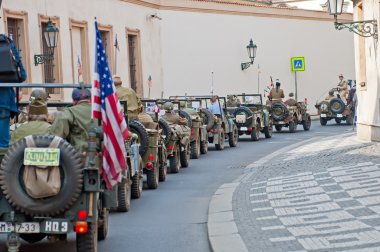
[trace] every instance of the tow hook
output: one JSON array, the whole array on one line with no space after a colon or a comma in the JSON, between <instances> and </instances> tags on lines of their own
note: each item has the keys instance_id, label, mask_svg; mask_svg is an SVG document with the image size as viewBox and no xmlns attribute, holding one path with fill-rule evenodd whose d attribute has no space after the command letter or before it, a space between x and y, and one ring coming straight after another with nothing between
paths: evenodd
<instances>
[{"instance_id":1,"label":"tow hook","mask_svg":"<svg viewBox=\"0 0 380 252\"><path fill-rule=\"evenodd\" d=\"M8 252L19 252L19 248L21 244L20 241L19 234L13 231L9 234L8 235L6 244L8 248ZM11 220L13 224L14 222L15 217L15 213L13 210L10 214Z\"/></svg>"}]
</instances>

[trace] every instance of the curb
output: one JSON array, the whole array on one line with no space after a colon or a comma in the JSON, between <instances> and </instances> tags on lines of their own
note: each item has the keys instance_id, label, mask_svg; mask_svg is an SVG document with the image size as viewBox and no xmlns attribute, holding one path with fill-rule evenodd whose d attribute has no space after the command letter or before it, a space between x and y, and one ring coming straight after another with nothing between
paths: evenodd
<instances>
[{"instance_id":1,"label":"curb","mask_svg":"<svg viewBox=\"0 0 380 252\"><path fill-rule=\"evenodd\" d=\"M248 250L240 235L236 224L234 220L232 202L234 193L236 189L240 184L248 179L252 174L251 169L256 168L268 162L274 157L289 151L300 146L319 139L321 137L314 137L295 144L282 148L266 156L247 166L244 173L231 183L225 183L219 187L212 197L209 205L207 226L208 230L208 235L211 251L216 252L248 252ZM330 136L328 137L323 137L322 140L336 139L336 136ZM341 137L352 135L355 133L342 133Z\"/></svg>"}]
</instances>

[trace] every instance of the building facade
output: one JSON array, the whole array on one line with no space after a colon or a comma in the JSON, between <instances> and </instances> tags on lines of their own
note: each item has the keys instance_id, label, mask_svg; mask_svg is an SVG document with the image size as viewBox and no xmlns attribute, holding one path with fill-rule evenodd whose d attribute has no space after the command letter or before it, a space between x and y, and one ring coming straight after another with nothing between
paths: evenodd
<instances>
[{"instance_id":1,"label":"building facade","mask_svg":"<svg viewBox=\"0 0 380 252\"><path fill-rule=\"evenodd\" d=\"M365 140L380 141L380 55L379 48L380 44L378 40L373 37L363 38L365 37L355 36L355 56L358 103L358 118L357 131L359 138ZM358 1L354 1L354 21L371 20L375 20L380 28L380 6L378 1L370 0L363 0Z\"/></svg>"},{"instance_id":2,"label":"building facade","mask_svg":"<svg viewBox=\"0 0 380 252\"><path fill-rule=\"evenodd\" d=\"M326 12L277 7L273 7L255 2L240 0L101 0L62 1L46 0L3 0L2 17L4 25L0 27L0 33L11 34L19 49L28 72L28 82L41 83L78 83L78 60L80 64L84 82L91 83L94 58L94 18L97 18L106 47L108 60L112 72L121 76L125 85L134 88L140 96L147 97L149 93L154 97L176 95L209 94L212 88L215 93L222 95L230 93L263 93L270 84L270 79L279 79L286 93L295 92L295 75L291 70L290 61L291 57L304 56L306 61L306 71L298 74L298 100L308 99L310 105L321 99L330 88L337 86L338 74L343 73L347 79L355 79L353 34L346 31L336 32L332 24L332 19ZM49 18L59 27L59 42L55 52L54 61L38 65L34 65L34 56L47 50L41 33ZM255 62L250 68L242 71L240 64L249 61L245 48L251 38L258 47ZM49 90L53 99L60 100L69 100L71 96L60 89ZM352 14L345 14L340 17L344 20L352 20ZM153 85L150 91L146 82L151 75ZM114 45L117 34L118 50ZM25 99L30 91L25 88ZM308 107L316 114L313 106Z\"/></svg>"}]
</instances>

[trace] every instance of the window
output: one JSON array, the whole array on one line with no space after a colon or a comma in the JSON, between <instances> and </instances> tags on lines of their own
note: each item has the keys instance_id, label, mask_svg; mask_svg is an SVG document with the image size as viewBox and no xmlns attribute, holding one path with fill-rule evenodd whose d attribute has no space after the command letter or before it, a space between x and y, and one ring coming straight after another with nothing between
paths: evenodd
<instances>
[{"instance_id":1,"label":"window","mask_svg":"<svg viewBox=\"0 0 380 252\"><path fill-rule=\"evenodd\" d=\"M73 79L73 83L78 83L82 82L86 83L90 83L90 75L89 58L89 54L88 50L89 46L88 41L88 29L87 22L81 22L70 20L71 41L72 49L72 61Z\"/></svg>"},{"instance_id":2,"label":"window","mask_svg":"<svg viewBox=\"0 0 380 252\"><path fill-rule=\"evenodd\" d=\"M27 13L23 12L14 12L4 9L4 16L6 33L13 41L15 45L18 50L24 67L27 73L27 83L31 81L30 71L29 46L27 28L28 20ZM22 88L21 90L23 93L23 100L27 100L29 96L30 89L26 88Z\"/></svg>"},{"instance_id":3,"label":"window","mask_svg":"<svg viewBox=\"0 0 380 252\"><path fill-rule=\"evenodd\" d=\"M58 32L58 37L57 46L54 50L54 60L46 60L44 64L42 64L43 70L43 83L62 83L61 72L61 61L60 44L59 40L60 36ZM44 16L40 15L40 39L42 46L42 54L49 54L49 51L43 32L46 28L49 17ZM52 100L62 100L63 96L62 89L58 88L46 88L46 92L48 92ZM56 17L50 17L55 26L59 28L59 19Z\"/></svg>"},{"instance_id":4,"label":"window","mask_svg":"<svg viewBox=\"0 0 380 252\"><path fill-rule=\"evenodd\" d=\"M99 24L98 26L106 53L108 64L110 68L111 74L115 74L114 67L114 58L113 56L114 48L112 26L108 25L101 25Z\"/></svg>"},{"instance_id":5,"label":"window","mask_svg":"<svg viewBox=\"0 0 380 252\"><path fill-rule=\"evenodd\" d=\"M143 95L142 72L141 61L140 31L138 30L127 29L127 35L129 63L129 74L130 86L141 98Z\"/></svg>"}]
</instances>

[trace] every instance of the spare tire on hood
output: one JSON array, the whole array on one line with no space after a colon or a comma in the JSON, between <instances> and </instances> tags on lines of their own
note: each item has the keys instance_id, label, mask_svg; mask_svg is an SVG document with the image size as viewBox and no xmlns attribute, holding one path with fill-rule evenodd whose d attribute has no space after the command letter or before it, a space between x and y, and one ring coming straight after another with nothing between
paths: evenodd
<instances>
[{"instance_id":1,"label":"spare tire on hood","mask_svg":"<svg viewBox=\"0 0 380 252\"><path fill-rule=\"evenodd\" d=\"M36 148L48 148L53 140L58 137L59 143L56 147L60 149L60 163L59 167L61 176L61 188L57 195L49 197L36 199L28 195L23 180L23 175L26 168L24 165L24 152L27 147L26 139L24 138L15 143L4 157L0 169L0 184L2 192L10 204L17 210L31 216L53 216L63 212L71 207L79 197L83 187L83 172L82 157L75 148L66 141L58 136L46 135L32 135Z\"/></svg>"},{"instance_id":2,"label":"spare tire on hood","mask_svg":"<svg viewBox=\"0 0 380 252\"><path fill-rule=\"evenodd\" d=\"M330 111L336 114L338 114L343 113L345 109L345 105L343 101L339 98L332 98L329 103Z\"/></svg>"},{"instance_id":3,"label":"spare tire on hood","mask_svg":"<svg viewBox=\"0 0 380 252\"><path fill-rule=\"evenodd\" d=\"M132 120L129 124L129 129L134 133L138 135L138 141L140 145L139 152L140 155L143 156L145 154L149 147L149 135L146 129L142 123L136 120Z\"/></svg>"},{"instance_id":4,"label":"spare tire on hood","mask_svg":"<svg viewBox=\"0 0 380 252\"><path fill-rule=\"evenodd\" d=\"M244 106L240 106L233 111L234 119L235 122L238 127L245 127L243 126L249 127L252 125L253 119L253 113L249 108ZM237 120L236 122L236 117L239 115L245 115L245 123L239 123Z\"/></svg>"},{"instance_id":5,"label":"spare tire on hood","mask_svg":"<svg viewBox=\"0 0 380 252\"><path fill-rule=\"evenodd\" d=\"M276 121L281 121L288 117L289 113L289 111L285 104L283 102L277 101L279 102L274 102L271 107L272 113L272 118Z\"/></svg>"}]
</instances>

